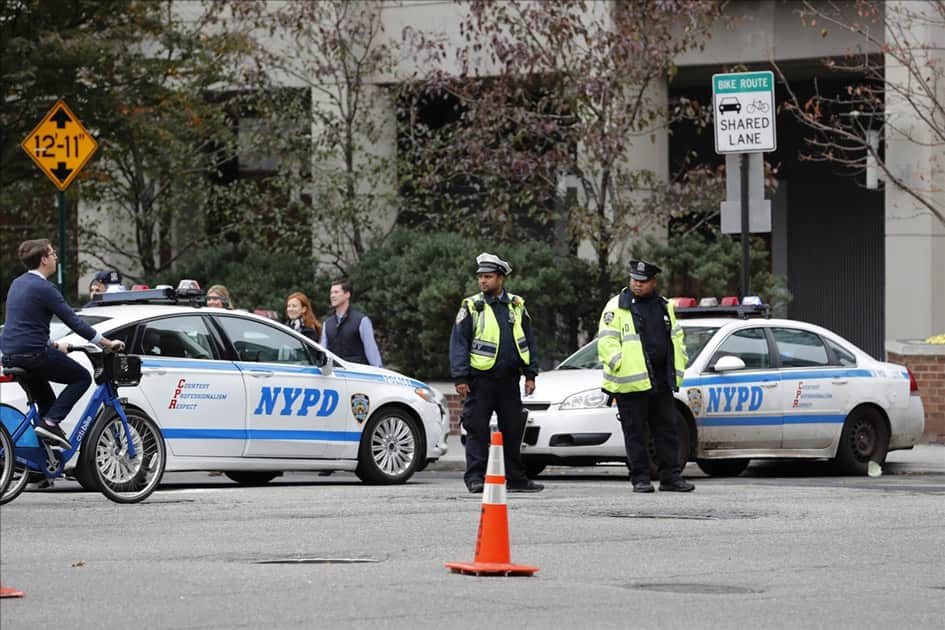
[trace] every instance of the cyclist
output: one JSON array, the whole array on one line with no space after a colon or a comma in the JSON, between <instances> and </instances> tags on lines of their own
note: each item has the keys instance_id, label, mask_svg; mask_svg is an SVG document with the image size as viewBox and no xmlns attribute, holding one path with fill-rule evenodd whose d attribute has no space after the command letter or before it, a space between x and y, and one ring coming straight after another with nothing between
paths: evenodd
<instances>
[{"instance_id":1,"label":"cyclist","mask_svg":"<svg viewBox=\"0 0 945 630\"><path fill-rule=\"evenodd\" d=\"M6 305L6 318L0 342L4 365L29 370L29 375L24 384L36 399L41 419L34 426L35 433L50 444L67 448L71 446L59 423L64 419L91 384L91 376L87 370L66 355L67 344L52 342L49 338L51 318L54 314L73 331L107 350L120 351L124 346L123 341L107 339L78 317L55 286L46 279L57 269L58 261L57 254L48 238L24 241L19 247L18 254L27 271L13 280L8 291ZM61 383L67 385L57 399L49 382Z\"/></svg>"}]
</instances>

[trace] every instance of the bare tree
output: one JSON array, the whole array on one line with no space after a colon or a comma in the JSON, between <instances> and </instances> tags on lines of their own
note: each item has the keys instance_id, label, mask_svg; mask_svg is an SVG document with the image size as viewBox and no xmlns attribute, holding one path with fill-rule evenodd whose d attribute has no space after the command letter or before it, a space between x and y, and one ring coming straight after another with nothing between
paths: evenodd
<instances>
[{"instance_id":1,"label":"bare tree","mask_svg":"<svg viewBox=\"0 0 945 630\"><path fill-rule=\"evenodd\" d=\"M931 173L945 173L945 50L941 39L945 29L945 0L926 0L922 2L882 2L875 0L857 0L851 13L849 4L805 1L797 10L802 19L810 28L820 28L823 38L838 30L855 35L866 49L823 61L827 68L838 73L861 77L839 94L823 94L815 82L814 95L806 100L800 99L778 67L781 79L788 88L788 100L785 105L814 135L807 140L808 149L801 159L832 162L859 174L875 167L881 172L886 183L901 189L945 225L945 208L942 204L943 182L932 177L926 179L906 178L886 160L886 152L878 141L884 134L887 144L894 140L931 150Z\"/></svg>"}]
</instances>

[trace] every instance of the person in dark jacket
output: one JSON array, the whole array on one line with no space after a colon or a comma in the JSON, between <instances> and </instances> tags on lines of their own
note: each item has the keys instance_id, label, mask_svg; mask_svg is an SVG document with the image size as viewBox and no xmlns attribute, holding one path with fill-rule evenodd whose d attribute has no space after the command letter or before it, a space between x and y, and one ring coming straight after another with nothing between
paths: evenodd
<instances>
[{"instance_id":1,"label":"person in dark jacket","mask_svg":"<svg viewBox=\"0 0 945 630\"><path fill-rule=\"evenodd\" d=\"M464 480L470 493L483 493L490 441L490 419L493 412L497 415L498 427L503 435L503 449L508 490L512 492L540 492L544 486L527 478L520 452L525 423L519 387L523 374L525 379L524 390L527 396L534 391L538 367L538 354L530 319L522 297L505 292L504 281L511 271L511 265L492 254L484 253L477 257L477 270L480 293L464 299L457 314L450 339L450 363L456 391L463 399L462 423L466 431L466 468Z\"/></svg>"},{"instance_id":2,"label":"person in dark jacket","mask_svg":"<svg viewBox=\"0 0 945 630\"><path fill-rule=\"evenodd\" d=\"M320 344L343 359L382 368L381 356L375 340L372 322L366 315L350 307L352 288L351 282L345 278L333 281L330 290L330 301L335 313L325 318L322 329Z\"/></svg>"},{"instance_id":3,"label":"person in dark jacket","mask_svg":"<svg viewBox=\"0 0 945 630\"><path fill-rule=\"evenodd\" d=\"M287 298L285 307L286 319L286 324L316 342L321 338L322 323L314 316L309 299L303 292L294 292Z\"/></svg>"},{"instance_id":4,"label":"person in dark jacket","mask_svg":"<svg viewBox=\"0 0 945 630\"><path fill-rule=\"evenodd\" d=\"M7 296L5 322L0 343L4 366L24 368L30 372L25 384L36 400L41 418L34 427L36 434L49 443L64 448L71 446L59 424L64 419L91 384L91 376L86 369L66 355L68 344L50 341L50 322L54 314L74 332L110 351L120 351L124 346L123 341L107 339L78 317L54 285L46 279L57 270L58 260L56 252L48 239L27 240L19 246L18 254L27 271L12 281ZM58 398L54 394L50 381L67 385Z\"/></svg>"}]
</instances>

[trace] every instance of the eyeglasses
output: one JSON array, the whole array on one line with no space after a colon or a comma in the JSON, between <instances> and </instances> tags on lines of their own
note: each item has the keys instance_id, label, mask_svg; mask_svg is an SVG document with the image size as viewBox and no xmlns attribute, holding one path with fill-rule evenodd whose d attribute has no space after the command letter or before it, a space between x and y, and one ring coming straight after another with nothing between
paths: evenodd
<instances>
[{"instance_id":1,"label":"eyeglasses","mask_svg":"<svg viewBox=\"0 0 945 630\"><path fill-rule=\"evenodd\" d=\"M58 257L57 252L54 250L50 250L52 251L47 252L44 257Z\"/></svg>"}]
</instances>

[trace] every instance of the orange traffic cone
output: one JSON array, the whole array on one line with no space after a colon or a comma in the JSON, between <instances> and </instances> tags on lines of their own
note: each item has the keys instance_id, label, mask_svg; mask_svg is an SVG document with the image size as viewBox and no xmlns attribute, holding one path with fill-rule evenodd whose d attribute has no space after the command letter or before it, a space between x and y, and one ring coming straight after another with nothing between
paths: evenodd
<instances>
[{"instance_id":1,"label":"orange traffic cone","mask_svg":"<svg viewBox=\"0 0 945 630\"><path fill-rule=\"evenodd\" d=\"M0 584L0 598L13 598L24 597L25 593L12 588L4 587Z\"/></svg>"},{"instance_id":2,"label":"orange traffic cone","mask_svg":"<svg viewBox=\"0 0 945 630\"><path fill-rule=\"evenodd\" d=\"M482 575L529 576L538 571L538 567L511 564L509 538L502 434L496 431L491 433L491 440L482 502L480 522L475 552L475 560L471 563L447 563L446 566L456 573Z\"/></svg>"}]
</instances>

